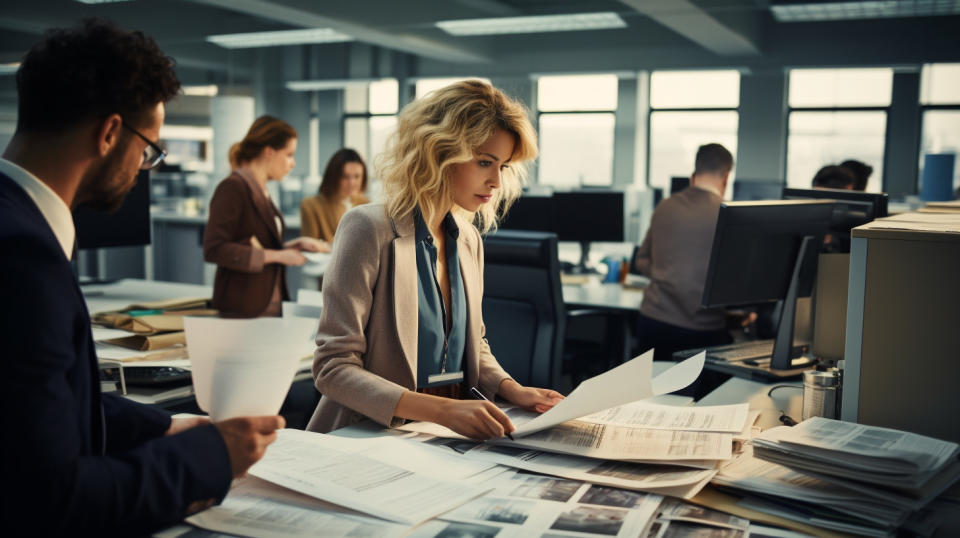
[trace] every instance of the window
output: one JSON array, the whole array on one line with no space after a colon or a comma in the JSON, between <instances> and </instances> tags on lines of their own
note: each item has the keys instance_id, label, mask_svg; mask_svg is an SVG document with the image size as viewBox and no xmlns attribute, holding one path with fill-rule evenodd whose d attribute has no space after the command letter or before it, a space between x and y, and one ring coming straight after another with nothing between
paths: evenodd
<instances>
[{"instance_id":1,"label":"window","mask_svg":"<svg viewBox=\"0 0 960 538\"><path fill-rule=\"evenodd\" d=\"M921 102L923 106L921 155L920 159L921 175L925 155L943 153L960 153L960 63L955 64L930 64L923 66L921 73ZM960 163L955 162L953 184L954 189L960 188Z\"/></svg>"},{"instance_id":2,"label":"window","mask_svg":"<svg viewBox=\"0 0 960 538\"><path fill-rule=\"evenodd\" d=\"M420 97L430 92L460 81L473 79L480 80L487 83L491 83L489 79L482 77L447 77L443 78L425 78L417 79L415 83L415 97Z\"/></svg>"},{"instance_id":3,"label":"window","mask_svg":"<svg viewBox=\"0 0 960 538\"><path fill-rule=\"evenodd\" d=\"M664 196L668 196L672 177L677 176L689 177L693 173L697 149L703 144L720 143L735 156L737 151L739 91L740 76L737 70L715 70L711 71L658 71L651 74L650 81L650 98L648 180L650 186L663 189ZM733 169L725 196L731 198L736 169Z\"/></svg>"},{"instance_id":4,"label":"window","mask_svg":"<svg viewBox=\"0 0 960 538\"><path fill-rule=\"evenodd\" d=\"M344 105L343 134L344 146L354 148L366 160L369 173L374 174L376 159L384 149L386 141L396 126L396 117L399 107L399 97L398 84L395 79L385 79L380 81L349 86L344 91Z\"/></svg>"},{"instance_id":5,"label":"window","mask_svg":"<svg viewBox=\"0 0 960 538\"><path fill-rule=\"evenodd\" d=\"M887 114L892 94L893 70L888 68L797 69L789 71L789 105L786 179L789 187L810 188L813 177L821 167L851 159L861 160L875 169L867 184L867 191L878 192L882 190L883 165Z\"/></svg>"},{"instance_id":6,"label":"window","mask_svg":"<svg viewBox=\"0 0 960 538\"><path fill-rule=\"evenodd\" d=\"M540 184L566 188L583 186L607 186L612 184L615 117L617 102L618 80L616 75L596 75L542 76L537 81L538 98L540 150L538 178Z\"/></svg>"}]
</instances>

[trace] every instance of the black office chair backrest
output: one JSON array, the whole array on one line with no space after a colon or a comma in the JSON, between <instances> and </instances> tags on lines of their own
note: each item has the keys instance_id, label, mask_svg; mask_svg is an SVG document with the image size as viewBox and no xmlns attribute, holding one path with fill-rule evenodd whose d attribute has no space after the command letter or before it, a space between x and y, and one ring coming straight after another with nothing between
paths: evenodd
<instances>
[{"instance_id":1,"label":"black office chair backrest","mask_svg":"<svg viewBox=\"0 0 960 538\"><path fill-rule=\"evenodd\" d=\"M500 230L484 239L485 255L483 311L487 338L493 354L508 373L521 384L550 388L557 387L560 379L566 315L562 297L556 235L552 233Z\"/></svg>"}]
</instances>

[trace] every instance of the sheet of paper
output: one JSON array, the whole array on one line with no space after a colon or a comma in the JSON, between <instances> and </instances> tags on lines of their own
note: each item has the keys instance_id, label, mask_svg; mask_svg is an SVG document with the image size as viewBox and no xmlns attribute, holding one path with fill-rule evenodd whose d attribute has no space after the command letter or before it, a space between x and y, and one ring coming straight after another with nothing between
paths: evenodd
<instances>
[{"instance_id":1,"label":"sheet of paper","mask_svg":"<svg viewBox=\"0 0 960 538\"><path fill-rule=\"evenodd\" d=\"M672 460L729 460L732 456L732 435L725 433L679 431L635 428L590 423L578 421L569 421L552 428L540 431L512 441L506 438L496 439L493 443L610 460L656 460L668 463Z\"/></svg>"},{"instance_id":2,"label":"sheet of paper","mask_svg":"<svg viewBox=\"0 0 960 538\"><path fill-rule=\"evenodd\" d=\"M97 342L110 339L128 337L136 334L128 331L98 326L92 326L92 332L94 340Z\"/></svg>"},{"instance_id":3,"label":"sheet of paper","mask_svg":"<svg viewBox=\"0 0 960 538\"><path fill-rule=\"evenodd\" d=\"M139 351L103 342L95 342L95 351L98 359L138 364L143 361L162 361L186 358L188 355L188 351L186 347L182 345L160 350Z\"/></svg>"},{"instance_id":4,"label":"sheet of paper","mask_svg":"<svg viewBox=\"0 0 960 538\"><path fill-rule=\"evenodd\" d=\"M313 347L312 337L316 321L304 318L262 318L241 320L199 317L185 317L184 323L191 359L193 383L199 408L209 413L214 421L240 416L270 415L278 412L303 356L309 354Z\"/></svg>"},{"instance_id":5,"label":"sheet of paper","mask_svg":"<svg viewBox=\"0 0 960 538\"><path fill-rule=\"evenodd\" d=\"M324 536L368 536L399 537L404 535L409 527L356 513L299 493L281 487L253 476L249 476L235 482L223 503L187 518L187 522L208 530L258 538L316 537L320 528Z\"/></svg>"},{"instance_id":6,"label":"sheet of paper","mask_svg":"<svg viewBox=\"0 0 960 538\"><path fill-rule=\"evenodd\" d=\"M716 470L688 469L671 466L608 461L577 456L556 454L514 447L482 445L464 454L468 457L520 469L600 485L688 498L692 497L702 489L717 472Z\"/></svg>"},{"instance_id":7,"label":"sheet of paper","mask_svg":"<svg viewBox=\"0 0 960 538\"><path fill-rule=\"evenodd\" d=\"M341 506L400 523L417 524L459 506L489 490L464 483L460 480L440 479L414 472L404 467L402 462L384 462L365 455L341 450L346 445L341 441L331 440L329 435L287 429L281 431L276 442L271 445L263 458L250 469L250 474L288 488Z\"/></svg>"},{"instance_id":8,"label":"sheet of paper","mask_svg":"<svg viewBox=\"0 0 960 538\"><path fill-rule=\"evenodd\" d=\"M545 536L549 537L574 536L566 532L577 532L594 536L625 537L640 536L653 519L662 500L661 496L587 484L583 482L512 472L499 475L489 483L497 488L492 492L441 516L440 520L447 523L446 527L416 529L410 536L481 536L512 537Z\"/></svg>"},{"instance_id":9,"label":"sheet of paper","mask_svg":"<svg viewBox=\"0 0 960 538\"><path fill-rule=\"evenodd\" d=\"M575 419L600 411L680 389L688 385L698 377L704 365L705 353L701 353L672 367L655 378L652 377L653 349L617 367L583 382L562 401L550 410L518 427L513 433L514 437L523 436Z\"/></svg>"},{"instance_id":10,"label":"sheet of paper","mask_svg":"<svg viewBox=\"0 0 960 538\"><path fill-rule=\"evenodd\" d=\"M578 419L584 422L652 429L738 433L742 432L747 421L749 410L748 403L718 406L688 407L679 407L656 405L641 401L627 404L589 415Z\"/></svg>"},{"instance_id":11,"label":"sheet of paper","mask_svg":"<svg viewBox=\"0 0 960 538\"><path fill-rule=\"evenodd\" d=\"M332 253L325 253L301 251L301 252L307 260L307 262L302 268L303 274L307 276L321 276L325 271L332 257Z\"/></svg>"}]
</instances>

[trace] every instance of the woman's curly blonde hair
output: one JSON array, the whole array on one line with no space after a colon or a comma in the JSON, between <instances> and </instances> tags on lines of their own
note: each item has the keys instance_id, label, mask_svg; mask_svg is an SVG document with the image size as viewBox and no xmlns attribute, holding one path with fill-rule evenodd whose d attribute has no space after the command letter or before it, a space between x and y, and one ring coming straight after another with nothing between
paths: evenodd
<instances>
[{"instance_id":1,"label":"woman's curly blonde hair","mask_svg":"<svg viewBox=\"0 0 960 538\"><path fill-rule=\"evenodd\" d=\"M528 163L537 157L536 134L529 120L524 106L489 84L478 80L465 80L439 89L407 105L399 116L397 128L381 158L380 175L384 182L387 214L396 220L418 207L427 223L432 222L437 213L453 200L447 176L453 164L469 162L476 157L474 151L498 130L506 130L515 136L515 148L508 167L503 170L500 188L495 190L491 201L481 206L475 215L459 210L484 233L495 227L498 216L502 216L520 195Z\"/></svg>"}]
</instances>

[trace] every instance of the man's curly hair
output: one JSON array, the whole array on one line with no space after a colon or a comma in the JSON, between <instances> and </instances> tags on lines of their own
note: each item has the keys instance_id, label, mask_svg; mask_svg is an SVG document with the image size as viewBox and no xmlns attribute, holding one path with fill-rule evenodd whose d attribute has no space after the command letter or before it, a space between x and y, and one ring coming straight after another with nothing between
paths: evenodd
<instances>
[{"instance_id":1,"label":"man's curly hair","mask_svg":"<svg viewBox=\"0 0 960 538\"><path fill-rule=\"evenodd\" d=\"M163 53L152 38L138 31L126 31L103 19L85 19L77 28L53 29L46 32L43 39L27 53L16 75L19 100L17 130L25 132L49 132L73 126L91 119L102 119L116 112L133 125L142 124L144 116L159 103L168 101L178 93L180 85L174 70L175 61Z\"/></svg>"}]
</instances>

